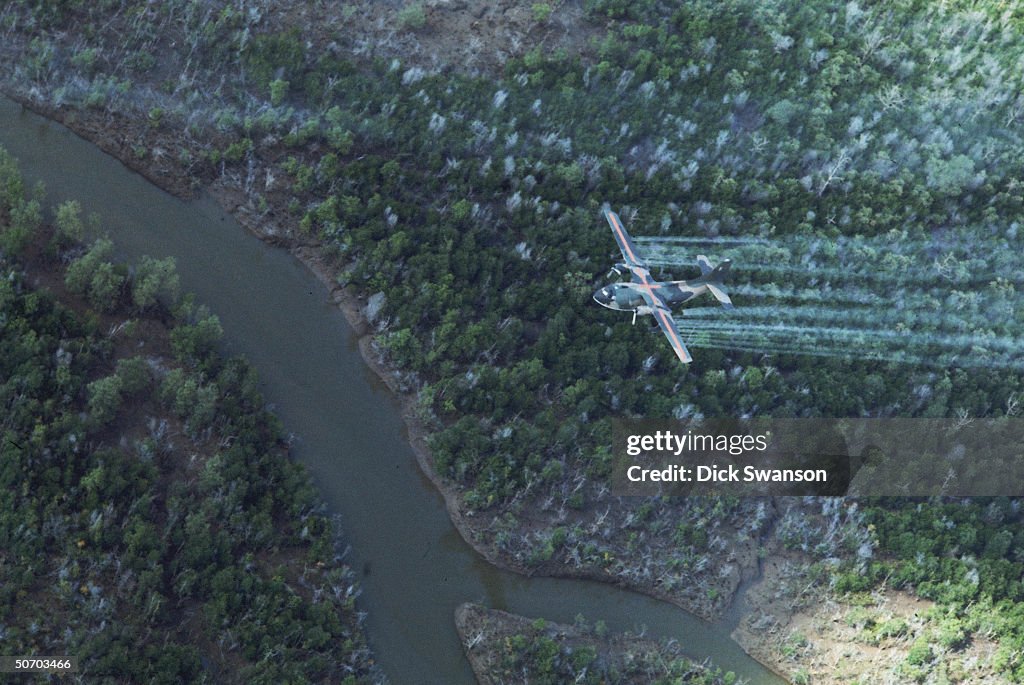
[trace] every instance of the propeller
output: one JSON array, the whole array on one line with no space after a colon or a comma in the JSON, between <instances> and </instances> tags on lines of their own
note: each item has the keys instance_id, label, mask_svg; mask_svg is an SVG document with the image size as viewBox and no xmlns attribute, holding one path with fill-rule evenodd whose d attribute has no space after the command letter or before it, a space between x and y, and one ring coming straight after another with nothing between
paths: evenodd
<instances>
[{"instance_id":1,"label":"propeller","mask_svg":"<svg viewBox=\"0 0 1024 685\"><path fill-rule=\"evenodd\" d=\"M608 273L609 278L613 272L614 273L621 276L622 272L621 269L625 269L626 265L623 263L617 263L613 265Z\"/></svg>"},{"instance_id":2,"label":"propeller","mask_svg":"<svg viewBox=\"0 0 1024 685\"><path fill-rule=\"evenodd\" d=\"M637 315L637 311L635 308L633 311L632 321L632 325L636 324Z\"/></svg>"}]
</instances>

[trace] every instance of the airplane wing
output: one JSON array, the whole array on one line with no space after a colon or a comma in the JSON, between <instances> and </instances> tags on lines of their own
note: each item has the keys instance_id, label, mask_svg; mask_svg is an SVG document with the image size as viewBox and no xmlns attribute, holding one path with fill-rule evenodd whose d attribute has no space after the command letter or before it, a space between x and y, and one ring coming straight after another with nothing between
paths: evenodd
<instances>
[{"instance_id":1,"label":"airplane wing","mask_svg":"<svg viewBox=\"0 0 1024 685\"><path fill-rule=\"evenodd\" d=\"M681 339L677 329L676 324L669 310L658 307L654 311L654 316L658 323L661 329L668 339L673 349L682 363L687 364L692 361L692 357L685 346Z\"/></svg>"},{"instance_id":2,"label":"airplane wing","mask_svg":"<svg viewBox=\"0 0 1024 685\"><path fill-rule=\"evenodd\" d=\"M630 237L617 214L610 210L605 210L605 216L612 229L613 234L623 256L625 264L634 273L634 280L642 280L637 270L642 270L644 274L649 273L643 260L640 256L637 248Z\"/></svg>"},{"instance_id":3,"label":"airplane wing","mask_svg":"<svg viewBox=\"0 0 1024 685\"><path fill-rule=\"evenodd\" d=\"M653 315L662 331L665 335L673 349L682 363L687 364L691 362L692 358L680 336L675 321L667 304L662 297L651 289L647 288L640 291L645 300L653 311Z\"/></svg>"}]
</instances>

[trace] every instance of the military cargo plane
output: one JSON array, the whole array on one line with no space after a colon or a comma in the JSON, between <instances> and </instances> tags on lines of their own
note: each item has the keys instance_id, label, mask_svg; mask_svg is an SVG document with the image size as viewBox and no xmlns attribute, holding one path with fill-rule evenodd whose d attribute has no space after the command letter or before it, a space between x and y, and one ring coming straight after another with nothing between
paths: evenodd
<instances>
[{"instance_id":1,"label":"military cargo plane","mask_svg":"<svg viewBox=\"0 0 1024 685\"><path fill-rule=\"evenodd\" d=\"M721 281L728 274L732 260L725 260L714 267L704 255L697 256L696 261L701 270L701 277L692 280L658 281L652 279L649 270L640 256L637 248L615 212L605 209L605 215L625 261L615 264L610 272L621 274L624 269L632 273L631 282L622 282L608 285L595 292L594 298L597 303L610 309L633 312L633 325L639 315L653 315L681 362L687 364L692 361L692 357L682 341L671 313L670 305L685 302L706 292L710 293L727 309L733 308L730 298L721 287Z\"/></svg>"}]
</instances>

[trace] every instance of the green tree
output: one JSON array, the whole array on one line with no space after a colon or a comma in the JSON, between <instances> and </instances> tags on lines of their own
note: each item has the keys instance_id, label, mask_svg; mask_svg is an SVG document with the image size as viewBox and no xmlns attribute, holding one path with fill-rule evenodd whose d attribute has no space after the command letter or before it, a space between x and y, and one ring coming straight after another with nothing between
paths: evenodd
<instances>
[{"instance_id":1,"label":"green tree","mask_svg":"<svg viewBox=\"0 0 1024 685\"><path fill-rule=\"evenodd\" d=\"M117 364L116 375L120 381L122 392L127 395L135 394L150 386L152 380L152 376L149 365L145 359L139 356L119 360Z\"/></svg>"},{"instance_id":2,"label":"green tree","mask_svg":"<svg viewBox=\"0 0 1024 685\"><path fill-rule=\"evenodd\" d=\"M81 214L81 204L76 200L68 200L58 206L55 219L55 238L60 248L65 248L80 243L84 237L84 226Z\"/></svg>"},{"instance_id":3,"label":"green tree","mask_svg":"<svg viewBox=\"0 0 1024 685\"><path fill-rule=\"evenodd\" d=\"M9 223L6 227L0 226L0 248L15 255L20 254L28 245L36 234L42 221L42 215L39 200L23 200L16 202L10 211Z\"/></svg>"},{"instance_id":4,"label":"green tree","mask_svg":"<svg viewBox=\"0 0 1024 685\"><path fill-rule=\"evenodd\" d=\"M400 27L407 29L418 29L423 27L426 22L426 14L422 4L418 2L412 2L404 6L398 13L398 22Z\"/></svg>"},{"instance_id":5,"label":"green tree","mask_svg":"<svg viewBox=\"0 0 1024 685\"><path fill-rule=\"evenodd\" d=\"M174 258L170 257L160 260L144 255L138 266L132 282L132 302L138 309L143 311L154 307L162 301L166 307L174 307L180 295L180 285Z\"/></svg>"},{"instance_id":6,"label":"green tree","mask_svg":"<svg viewBox=\"0 0 1024 685\"><path fill-rule=\"evenodd\" d=\"M121 269L115 268L111 262L107 261L113 254L113 243L108 239L102 238L95 241L87 252L72 262L68 267L65 274L65 284L71 292L87 298L93 306L103 311L110 311L118 304L121 289L125 279Z\"/></svg>"},{"instance_id":7,"label":"green tree","mask_svg":"<svg viewBox=\"0 0 1024 685\"><path fill-rule=\"evenodd\" d=\"M94 381L88 385L88 392L89 398L88 405L90 414L93 420L99 424L104 425L111 421L117 414L122 402L122 396L123 380L117 375L112 375Z\"/></svg>"},{"instance_id":8,"label":"green tree","mask_svg":"<svg viewBox=\"0 0 1024 685\"><path fill-rule=\"evenodd\" d=\"M206 366L215 354L217 344L221 338L223 331L218 317L201 307L194 317L194 323L181 323L172 330L171 337L172 348L177 358L190 364L198 366Z\"/></svg>"},{"instance_id":9,"label":"green tree","mask_svg":"<svg viewBox=\"0 0 1024 685\"><path fill-rule=\"evenodd\" d=\"M90 303L97 309L101 311L113 311L119 306L126 279L123 267L119 267L110 262L102 262L97 267L90 282L88 291Z\"/></svg>"},{"instance_id":10,"label":"green tree","mask_svg":"<svg viewBox=\"0 0 1024 685\"><path fill-rule=\"evenodd\" d=\"M282 79L276 79L270 82L270 90L271 104L277 106L281 104L287 95L290 86L289 82Z\"/></svg>"}]
</instances>

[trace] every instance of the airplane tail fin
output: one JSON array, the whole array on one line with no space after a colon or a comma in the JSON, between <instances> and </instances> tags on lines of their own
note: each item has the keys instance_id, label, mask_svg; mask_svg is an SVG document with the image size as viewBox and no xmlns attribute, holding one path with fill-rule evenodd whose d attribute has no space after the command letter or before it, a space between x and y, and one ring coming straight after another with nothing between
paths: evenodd
<instances>
[{"instance_id":1,"label":"airplane tail fin","mask_svg":"<svg viewBox=\"0 0 1024 685\"><path fill-rule=\"evenodd\" d=\"M730 272L732 261L727 259L721 262L708 273L704 274L704 279L710 282L720 283Z\"/></svg>"}]
</instances>

